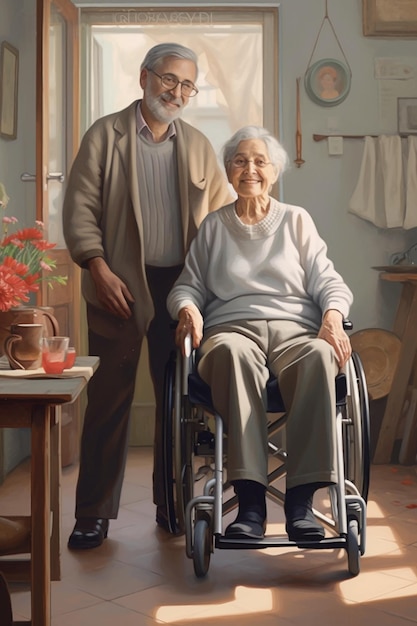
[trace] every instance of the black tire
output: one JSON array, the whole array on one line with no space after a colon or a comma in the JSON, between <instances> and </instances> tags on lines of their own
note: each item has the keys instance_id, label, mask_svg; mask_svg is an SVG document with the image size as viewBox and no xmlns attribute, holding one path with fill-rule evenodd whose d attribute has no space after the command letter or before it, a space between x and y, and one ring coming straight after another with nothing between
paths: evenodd
<instances>
[{"instance_id":1,"label":"black tire","mask_svg":"<svg viewBox=\"0 0 417 626\"><path fill-rule=\"evenodd\" d=\"M346 419L343 425L343 452L345 477L355 485L363 499L367 501L369 489L370 461L370 437L369 414L369 403L366 382L364 372L360 358L357 353L352 353L352 357L346 366L350 374L350 381L351 387L348 391L346 410Z\"/></svg>"},{"instance_id":2,"label":"black tire","mask_svg":"<svg viewBox=\"0 0 417 626\"><path fill-rule=\"evenodd\" d=\"M358 528L358 522L355 518L348 521L347 538L347 547L346 545L348 560L348 567L349 573L353 576L357 576L360 571L360 552L358 539L359 535Z\"/></svg>"},{"instance_id":3,"label":"black tire","mask_svg":"<svg viewBox=\"0 0 417 626\"><path fill-rule=\"evenodd\" d=\"M187 503L193 498L194 486L193 458L194 452L194 425L191 414L192 410L186 397L177 396L176 385L181 386L178 381L177 362L177 353L172 351L165 370L163 428L164 482L169 531L174 534L179 534L185 532L185 510Z\"/></svg>"},{"instance_id":4,"label":"black tire","mask_svg":"<svg viewBox=\"0 0 417 626\"><path fill-rule=\"evenodd\" d=\"M362 468L363 474L362 479L361 494L366 503L367 502L369 491L371 457L370 450L370 426L369 401L366 380L363 366L358 353L354 352L352 355L353 362L355 367L357 377L357 381L360 399L361 413L362 437L363 457Z\"/></svg>"},{"instance_id":5,"label":"black tire","mask_svg":"<svg viewBox=\"0 0 417 626\"><path fill-rule=\"evenodd\" d=\"M165 369L164 392L163 425L163 454L164 476L164 488L169 529L172 534L178 534L180 530L178 519L176 503L176 492L174 472L174 405L175 383L176 355L174 351L171 353Z\"/></svg>"},{"instance_id":6,"label":"black tire","mask_svg":"<svg viewBox=\"0 0 417 626\"><path fill-rule=\"evenodd\" d=\"M206 518L201 518L196 521L194 529L193 563L195 575L199 578L205 577L208 571L210 562L212 542L212 539L209 522Z\"/></svg>"}]
</instances>

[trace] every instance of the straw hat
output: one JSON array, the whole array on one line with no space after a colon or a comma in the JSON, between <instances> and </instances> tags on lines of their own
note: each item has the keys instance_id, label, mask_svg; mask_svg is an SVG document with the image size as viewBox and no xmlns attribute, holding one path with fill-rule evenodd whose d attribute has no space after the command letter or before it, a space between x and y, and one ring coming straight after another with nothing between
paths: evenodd
<instances>
[{"instance_id":1,"label":"straw hat","mask_svg":"<svg viewBox=\"0 0 417 626\"><path fill-rule=\"evenodd\" d=\"M351 334L350 339L353 351L357 352L361 359L365 374L369 397L373 400L386 396L390 391L393 379L398 362L401 345L400 339L392 332L380 329L367 329Z\"/></svg>"}]
</instances>

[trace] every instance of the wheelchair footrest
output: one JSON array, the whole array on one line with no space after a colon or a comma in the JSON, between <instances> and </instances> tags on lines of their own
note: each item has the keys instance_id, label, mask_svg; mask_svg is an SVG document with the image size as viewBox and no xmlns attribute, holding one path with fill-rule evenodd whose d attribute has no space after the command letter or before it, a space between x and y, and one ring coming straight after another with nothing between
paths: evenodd
<instances>
[{"instance_id":1,"label":"wheelchair footrest","mask_svg":"<svg viewBox=\"0 0 417 626\"><path fill-rule=\"evenodd\" d=\"M261 539L234 539L221 535L215 535L215 547L221 549L262 549L276 547L297 547L303 549L346 549L346 538L341 536L324 538L320 541L313 541L297 542L291 541L285 536L266 536Z\"/></svg>"}]
</instances>

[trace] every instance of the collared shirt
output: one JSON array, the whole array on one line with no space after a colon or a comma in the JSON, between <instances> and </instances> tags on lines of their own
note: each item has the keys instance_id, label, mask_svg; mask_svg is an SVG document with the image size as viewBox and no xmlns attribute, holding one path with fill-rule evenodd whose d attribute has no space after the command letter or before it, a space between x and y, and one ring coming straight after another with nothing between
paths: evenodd
<instances>
[{"instance_id":1,"label":"collared shirt","mask_svg":"<svg viewBox=\"0 0 417 626\"><path fill-rule=\"evenodd\" d=\"M152 132L144 119L140 109L140 101L137 107L137 163L138 183L144 234L145 263L154 266L170 266L182 264L184 257L184 251L180 205L176 148L176 133L175 124L171 121L165 137L161 142L155 142Z\"/></svg>"},{"instance_id":2,"label":"collared shirt","mask_svg":"<svg viewBox=\"0 0 417 626\"><path fill-rule=\"evenodd\" d=\"M138 103L136 110L136 119L137 133L142 135L150 141L154 141L153 134L145 120L142 114L140 105L142 101L140 100ZM165 139L170 139L176 136L176 130L175 126L173 122L171 122L168 127Z\"/></svg>"}]
</instances>

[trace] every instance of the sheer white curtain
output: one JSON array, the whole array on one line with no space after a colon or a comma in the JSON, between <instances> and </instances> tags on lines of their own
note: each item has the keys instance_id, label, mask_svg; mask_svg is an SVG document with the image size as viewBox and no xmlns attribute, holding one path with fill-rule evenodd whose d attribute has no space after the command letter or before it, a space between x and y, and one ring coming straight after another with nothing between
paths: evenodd
<instances>
[{"instance_id":1,"label":"sheer white curtain","mask_svg":"<svg viewBox=\"0 0 417 626\"><path fill-rule=\"evenodd\" d=\"M206 81L216 89L216 97L218 106L222 108L229 121L230 128L232 133L245 124L263 125L262 99L262 75L262 33L260 28L253 28L250 32L234 34L233 32L219 37L212 37L208 34L199 39L199 43L207 61L208 69L206 76Z\"/></svg>"}]
</instances>

